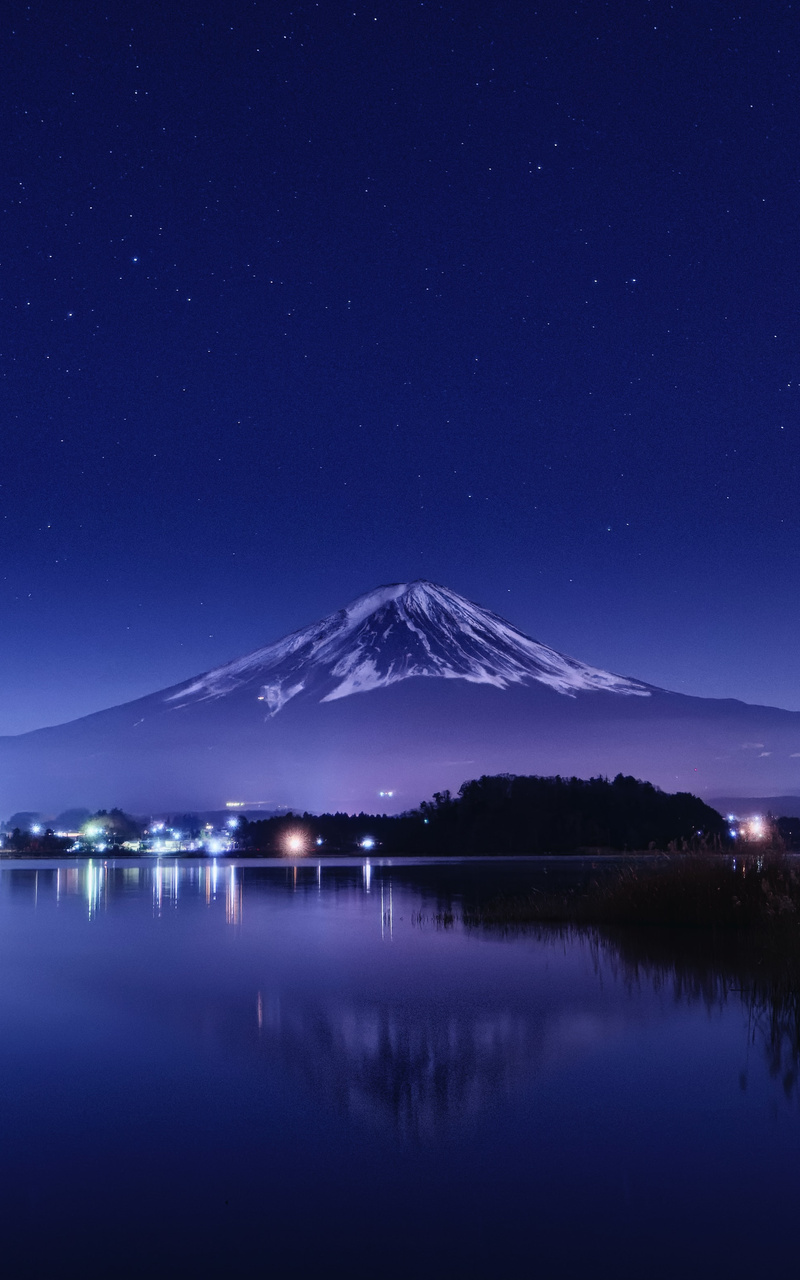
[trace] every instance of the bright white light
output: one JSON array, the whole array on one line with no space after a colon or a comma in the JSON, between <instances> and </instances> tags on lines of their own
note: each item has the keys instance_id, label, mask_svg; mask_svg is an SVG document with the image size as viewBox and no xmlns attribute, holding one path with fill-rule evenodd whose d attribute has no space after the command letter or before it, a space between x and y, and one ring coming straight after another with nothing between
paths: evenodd
<instances>
[{"instance_id":1,"label":"bright white light","mask_svg":"<svg viewBox=\"0 0 800 1280\"><path fill-rule=\"evenodd\" d=\"M290 832L286 839L286 847L289 853L299 854L305 852L305 838L302 833L294 832Z\"/></svg>"},{"instance_id":2,"label":"bright white light","mask_svg":"<svg viewBox=\"0 0 800 1280\"><path fill-rule=\"evenodd\" d=\"M362 848L366 849L370 849L374 848L375 844L375 840L371 837L365 837L360 843Z\"/></svg>"},{"instance_id":3,"label":"bright white light","mask_svg":"<svg viewBox=\"0 0 800 1280\"><path fill-rule=\"evenodd\" d=\"M228 827L232 829L237 828L239 824L239 818L230 818L227 823Z\"/></svg>"},{"instance_id":4,"label":"bright white light","mask_svg":"<svg viewBox=\"0 0 800 1280\"><path fill-rule=\"evenodd\" d=\"M34 824L30 827L32 834L40 834L42 830L41 824Z\"/></svg>"},{"instance_id":5,"label":"bright white light","mask_svg":"<svg viewBox=\"0 0 800 1280\"><path fill-rule=\"evenodd\" d=\"M321 846L324 842L322 837L317 837L315 842L317 846Z\"/></svg>"}]
</instances>

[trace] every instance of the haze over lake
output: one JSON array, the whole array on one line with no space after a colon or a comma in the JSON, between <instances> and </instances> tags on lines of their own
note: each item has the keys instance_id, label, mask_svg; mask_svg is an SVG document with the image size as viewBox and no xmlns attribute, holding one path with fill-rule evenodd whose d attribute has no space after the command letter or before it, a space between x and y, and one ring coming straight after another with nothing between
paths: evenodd
<instances>
[{"instance_id":1,"label":"haze over lake","mask_svg":"<svg viewBox=\"0 0 800 1280\"><path fill-rule=\"evenodd\" d=\"M685 947L678 967L658 958L658 944L551 928L503 935L464 927L460 901L586 872L586 864L569 859L451 862L135 862L0 863L0 1106L4 1259L14 1276L56 1274L63 1256L83 1257L86 1275L205 1274L484 1276L591 1274L621 1276L754 1275L790 1254L798 1184L796 1058L771 1009L750 1000Z\"/></svg>"}]
</instances>

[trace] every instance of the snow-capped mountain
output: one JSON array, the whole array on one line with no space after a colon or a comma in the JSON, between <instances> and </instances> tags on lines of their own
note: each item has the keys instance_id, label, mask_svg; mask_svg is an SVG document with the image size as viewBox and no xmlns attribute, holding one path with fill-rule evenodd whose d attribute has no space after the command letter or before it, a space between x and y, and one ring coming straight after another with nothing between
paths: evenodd
<instances>
[{"instance_id":1,"label":"snow-capped mountain","mask_svg":"<svg viewBox=\"0 0 800 1280\"><path fill-rule=\"evenodd\" d=\"M152 695L66 724L0 740L0 815L18 809L58 810L73 805L119 805L136 811L219 807L228 801L303 808L395 811L410 807L437 790L486 773L635 774L671 790L686 789L702 795L789 793L800 788L800 713L681 695L584 664L528 637L504 619L441 586L421 581L380 587L333 614L251 654Z\"/></svg>"},{"instance_id":2,"label":"snow-capped mountain","mask_svg":"<svg viewBox=\"0 0 800 1280\"><path fill-rule=\"evenodd\" d=\"M260 682L258 697L270 715L276 714L289 700L305 690L324 703L383 687L413 677L457 679L499 687L536 681L571 697L579 690L602 690L629 696L650 696L647 685L611 674L569 658L525 635L500 617L444 587L424 581L388 585L361 596L340 611L273 644L202 675L168 696L168 702L183 705L194 699L218 698Z\"/></svg>"}]
</instances>

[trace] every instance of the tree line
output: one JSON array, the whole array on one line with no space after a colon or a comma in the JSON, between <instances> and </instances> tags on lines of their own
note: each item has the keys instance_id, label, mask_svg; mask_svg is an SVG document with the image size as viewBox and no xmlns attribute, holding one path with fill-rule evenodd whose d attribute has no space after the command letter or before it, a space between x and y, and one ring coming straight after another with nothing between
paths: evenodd
<instances>
[{"instance_id":1,"label":"tree line","mask_svg":"<svg viewBox=\"0 0 800 1280\"><path fill-rule=\"evenodd\" d=\"M403 815L290 813L251 821L242 816L234 833L233 854L284 856L288 854L367 853L373 850L383 855L436 856L568 853L584 849L635 850L727 846L728 828L721 815L690 793L667 794L652 784L619 774L615 779L502 775L466 781L455 796L444 790ZM36 834L16 828L2 842L7 852L51 854L65 853L73 841L56 836L51 828ZM101 810L90 818L102 825L105 846L110 852L140 835L143 823L118 809ZM199 834L201 824L197 815L185 814L169 822L189 834Z\"/></svg>"},{"instance_id":2,"label":"tree line","mask_svg":"<svg viewBox=\"0 0 800 1280\"><path fill-rule=\"evenodd\" d=\"M398 816L329 814L319 816L290 814L242 823L239 840L244 848L264 854L322 851L362 852L371 840L383 854L431 856L568 853L587 848L633 850L713 846L728 843L727 826L721 815L690 793L667 794L652 784L619 774L614 780L505 775L487 776L464 783L455 797L448 791L439 792L413 812Z\"/></svg>"}]
</instances>

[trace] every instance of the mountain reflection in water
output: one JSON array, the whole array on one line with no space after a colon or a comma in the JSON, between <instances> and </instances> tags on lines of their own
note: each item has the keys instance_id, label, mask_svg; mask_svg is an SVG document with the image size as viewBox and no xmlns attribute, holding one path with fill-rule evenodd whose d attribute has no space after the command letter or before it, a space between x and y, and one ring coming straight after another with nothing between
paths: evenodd
<instances>
[{"instance_id":1,"label":"mountain reflection in water","mask_svg":"<svg viewBox=\"0 0 800 1280\"><path fill-rule=\"evenodd\" d=\"M380 1125L390 1124L406 1134L429 1134L484 1110L500 1096L508 1094L518 1080L532 1072L545 1049L546 1031L522 1017L502 1012L472 1016L456 1009L443 1016L441 1010L386 1001L382 1004L292 1007L284 1012L276 1002L264 1022L264 1042L268 1052L278 1054L289 1068L305 1077L317 1096L328 1096L348 1112Z\"/></svg>"},{"instance_id":2,"label":"mountain reflection in water","mask_svg":"<svg viewBox=\"0 0 800 1280\"><path fill-rule=\"evenodd\" d=\"M307 1078L316 1095L334 1098L339 1106L377 1123L391 1123L404 1133L427 1134L486 1110L556 1057L578 1050L603 1031L589 1012L566 1017L556 1009L550 1017L535 1019L501 1008L475 1014L458 1006L444 1013L438 1005L392 1001L367 1006L310 1004L283 1009L277 998L265 1004L259 994L258 1016L266 1047ZM613 934L590 928L563 930L548 926L531 931L542 947L576 946L591 951L599 981L610 970L629 988L647 985L685 1006L700 1004L710 1012L736 1003L743 1012L740 1086L746 1089L749 1052L754 1046L761 1052L771 1077L779 1080L787 1100L797 1096L800 1062L800 948L795 958L770 953L741 939L709 939L677 933Z\"/></svg>"},{"instance_id":3,"label":"mountain reflection in water","mask_svg":"<svg viewBox=\"0 0 800 1280\"><path fill-rule=\"evenodd\" d=\"M490 1110L544 1070L612 1034L620 1012L596 1011L590 987L566 1000L541 993L541 968L532 967L529 983L470 990L451 973L414 972L413 953L419 942L446 962L449 947L459 956L465 943L533 949L546 971L579 956L600 985L613 981L619 997L646 990L677 1005L742 1010L741 1083L746 1086L748 1055L755 1044L788 1098L797 1094L800 1057L800 950L788 957L747 941L686 931L628 930L543 926L507 936L460 926L452 866L365 862L252 865L185 861L2 867L0 894L43 911L81 906L85 924L104 919L118 934L183 913L183 943L213 947L202 962L194 950L172 955L166 966L158 955L138 954L136 982L116 981L113 936L106 939L102 971L81 971L80 981L149 1016L280 1068L314 1103L408 1136L433 1136ZM381 944L372 976L359 965L377 958L341 936L325 969L304 930L331 924L330 911L362 909L369 903L370 945ZM247 939L268 963L258 981L228 973L229 959L218 952L224 934L241 935L246 923L254 925ZM521 875L581 875L582 867L516 863L483 867L486 884L515 884ZM402 940L406 953L399 968L384 972L387 949ZM357 965L345 982L331 982L331 959ZM474 863L465 876L473 894L484 891Z\"/></svg>"},{"instance_id":4,"label":"mountain reflection in water","mask_svg":"<svg viewBox=\"0 0 800 1280\"><path fill-rule=\"evenodd\" d=\"M66 1259L79 1258L84 1276L243 1275L315 1276L345 1267L352 1280L543 1275L663 1279L784 1273L796 1250L798 1111L798 973L794 957L751 942L694 933L540 928L505 935L463 926L464 907L497 896L601 872L580 860L414 863L409 861L197 862L0 862L0 1217L6 1273L19 1278L61 1274Z\"/></svg>"}]
</instances>

